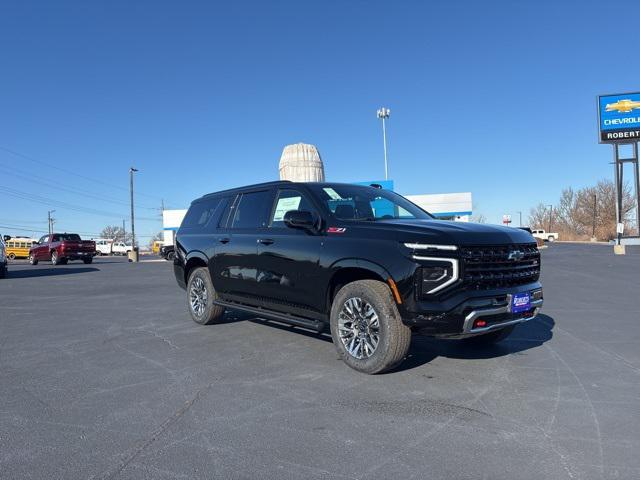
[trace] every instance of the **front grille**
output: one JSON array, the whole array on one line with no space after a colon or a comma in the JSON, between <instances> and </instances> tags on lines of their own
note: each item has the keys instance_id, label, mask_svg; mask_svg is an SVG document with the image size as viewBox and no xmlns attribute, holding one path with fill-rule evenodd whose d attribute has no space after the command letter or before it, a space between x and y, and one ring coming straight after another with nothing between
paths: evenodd
<instances>
[{"instance_id":1,"label":"front grille","mask_svg":"<svg viewBox=\"0 0 640 480\"><path fill-rule=\"evenodd\" d=\"M511 245L483 246L465 246L460 248L461 256L463 282L466 287L477 290L493 289L516 286L533 282L538 280L540 272L540 254L536 244L513 244Z\"/></svg>"}]
</instances>

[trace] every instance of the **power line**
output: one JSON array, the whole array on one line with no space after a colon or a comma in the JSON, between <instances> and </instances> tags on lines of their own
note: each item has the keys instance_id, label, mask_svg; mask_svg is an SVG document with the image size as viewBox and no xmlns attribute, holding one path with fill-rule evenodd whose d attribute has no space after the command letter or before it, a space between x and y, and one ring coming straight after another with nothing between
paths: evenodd
<instances>
[{"instance_id":1,"label":"power line","mask_svg":"<svg viewBox=\"0 0 640 480\"><path fill-rule=\"evenodd\" d=\"M31 182L61 191L65 191L75 195L78 195L106 202L126 206L130 205L127 202L115 199L112 197L107 197L93 193L74 187L62 186L58 183L53 183L42 177L9 167L4 164L0 164L0 169L5 171L5 174ZM150 210L160 210L156 207L150 207L141 205L138 207Z\"/></svg>"},{"instance_id":2,"label":"power line","mask_svg":"<svg viewBox=\"0 0 640 480\"><path fill-rule=\"evenodd\" d=\"M73 171L62 168L58 166L16 151L0 145L0 150L10 154L33 162L42 165L64 172L69 175L72 175L83 179L114 188L125 191L129 190L121 186L83 175ZM161 197L138 192L138 194L149 198L160 199Z\"/></svg>"},{"instance_id":3,"label":"power line","mask_svg":"<svg viewBox=\"0 0 640 480\"><path fill-rule=\"evenodd\" d=\"M54 206L74 211L100 216L115 217L121 219L124 215L120 213L115 213L86 207L82 207L46 197L25 192L7 187L0 186L0 193L25 200L50 206ZM152 221L159 221L159 218L139 217L140 219Z\"/></svg>"}]
</instances>

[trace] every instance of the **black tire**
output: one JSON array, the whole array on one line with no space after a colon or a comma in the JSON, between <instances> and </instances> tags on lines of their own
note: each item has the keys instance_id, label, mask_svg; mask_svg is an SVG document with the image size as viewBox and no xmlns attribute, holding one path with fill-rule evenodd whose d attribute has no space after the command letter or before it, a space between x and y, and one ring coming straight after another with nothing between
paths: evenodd
<instances>
[{"instance_id":1,"label":"black tire","mask_svg":"<svg viewBox=\"0 0 640 480\"><path fill-rule=\"evenodd\" d=\"M166 260L169 261L173 261L175 257L175 252L169 252L166 257Z\"/></svg>"},{"instance_id":2,"label":"black tire","mask_svg":"<svg viewBox=\"0 0 640 480\"><path fill-rule=\"evenodd\" d=\"M58 264L61 265L67 265L68 263L68 259L66 258L61 258L58 260Z\"/></svg>"},{"instance_id":3,"label":"black tire","mask_svg":"<svg viewBox=\"0 0 640 480\"><path fill-rule=\"evenodd\" d=\"M83 260L84 264L91 264L93 260L93 258L91 257L87 258L84 258Z\"/></svg>"},{"instance_id":4,"label":"black tire","mask_svg":"<svg viewBox=\"0 0 640 480\"><path fill-rule=\"evenodd\" d=\"M191 272L187 285L187 304L190 315L195 322L202 325L210 325L222 319L224 312L224 308L213 303L217 296L213 287L207 267L198 267Z\"/></svg>"},{"instance_id":5,"label":"black tire","mask_svg":"<svg viewBox=\"0 0 640 480\"><path fill-rule=\"evenodd\" d=\"M551 236L549 236L547 240L549 241L547 242L553 242L555 241L555 237Z\"/></svg>"},{"instance_id":6,"label":"black tire","mask_svg":"<svg viewBox=\"0 0 640 480\"><path fill-rule=\"evenodd\" d=\"M10 252L7 256L8 259L13 261L14 259L15 261L16 256L13 252L11 254Z\"/></svg>"},{"instance_id":7,"label":"black tire","mask_svg":"<svg viewBox=\"0 0 640 480\"><path fill-rule=\"evenodd\" d=\"M403 322L389 288L384 282L373 280L360 280L348 284L341 288L334 297L331 309L330 326L334 344L342 360L353 369L366 374L376 374L392 369L403 361L409 349L411 338L411 331ZM354 316L348 315L350 305ZM350 353L348 346L353 350L355 345L355 353ZM355 322L349 322L350 318L356 318ZM371 322L375 314L377 321ZM377 345L373 341L377 335ZM357 334L352 328L356 325ZM342 331L340 326L342 321Z\"/></svg>"},{"instance_id":8,"label":"black tire","mask_svg":"<svg viewBox=\"0 0 640 480\"><path fill-rule=\"evenodd\" d=\"M38 260L35 258L33 254L30 254L29 257L29 263L32 265L36 265L38 264Z\"/></svg>"},{"instance_id":9,"label":"black tire","mask_svg":"<svg viewBox=\"0 0 640 480\"><path fill-rule=\"evenodd\" d=\"M464 339L464 342L469 345L476 346L483 346L492 345L496 343L500 342L507 338L513 331L515 328L515 324L507 327L481 335L471 337Z\"/></svg>"},{"instance_id":10,"label":"black tire","mask_svg":"<svg viewBox=\"0 0 640 480\"><path fill-rule=\"evenodd\" d=\"M53 266L58 265L62 262L59 261L61 260L58 256L57 252L55 250L51 252L51 262Z\"/></svg>"}]
</instances>

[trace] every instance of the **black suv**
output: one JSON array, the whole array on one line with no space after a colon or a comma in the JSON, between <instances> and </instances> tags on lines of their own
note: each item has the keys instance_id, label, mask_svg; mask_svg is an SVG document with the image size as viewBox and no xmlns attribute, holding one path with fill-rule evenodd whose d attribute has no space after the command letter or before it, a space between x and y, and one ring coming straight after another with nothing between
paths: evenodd
<instances>
[{"instance_id":1,"label":"black suv","mask_svg":"<svg viewBox=\"0 0 640 480\"><path fill-rule=\"evenodd\" d=\"M328 325L337 350L347 364L360 372L377 373L393 368L406 357L412 332L447 338L462 338L473 343L492 343L504 339L517 324L533 318L544 303L540 281L540 255L532 235L520 229L439 220L396 193L371 186L331 183L295 183L280 181L229 190L203 196L192 203L176 236L174 269L177 282L187 291L188 309L195 322L208 325L221 319L226 307L322 332Z\"/></svg>"}]
</instances>

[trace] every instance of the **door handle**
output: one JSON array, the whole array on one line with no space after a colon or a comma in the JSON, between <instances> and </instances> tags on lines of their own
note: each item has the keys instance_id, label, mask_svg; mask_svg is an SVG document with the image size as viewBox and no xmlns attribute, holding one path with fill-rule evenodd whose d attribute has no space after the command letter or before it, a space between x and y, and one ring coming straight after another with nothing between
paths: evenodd
<instances>
[{"instance_id":1,"label":"door handle","mask_svg":"<svg viewBox=\"0 0 640 480\"><path fill-rule=\"evenodd\" d=\"M266 239L258 239L257 242L264 245L270 245L274 243L274 240L272 239L268 239L268 238Z\"/></svg>"},{"instance_id":2,"label":"door handle","mask_svg":"<svg viewBox=\"0 0 640 480\"><path fill-rule=\"evenodd\" d=\"M218 242L222 243L223 244L227 244L230 240L230 238L226 237L220 237L222 238L218 238Z\"/></svg>"}]
</instances>

